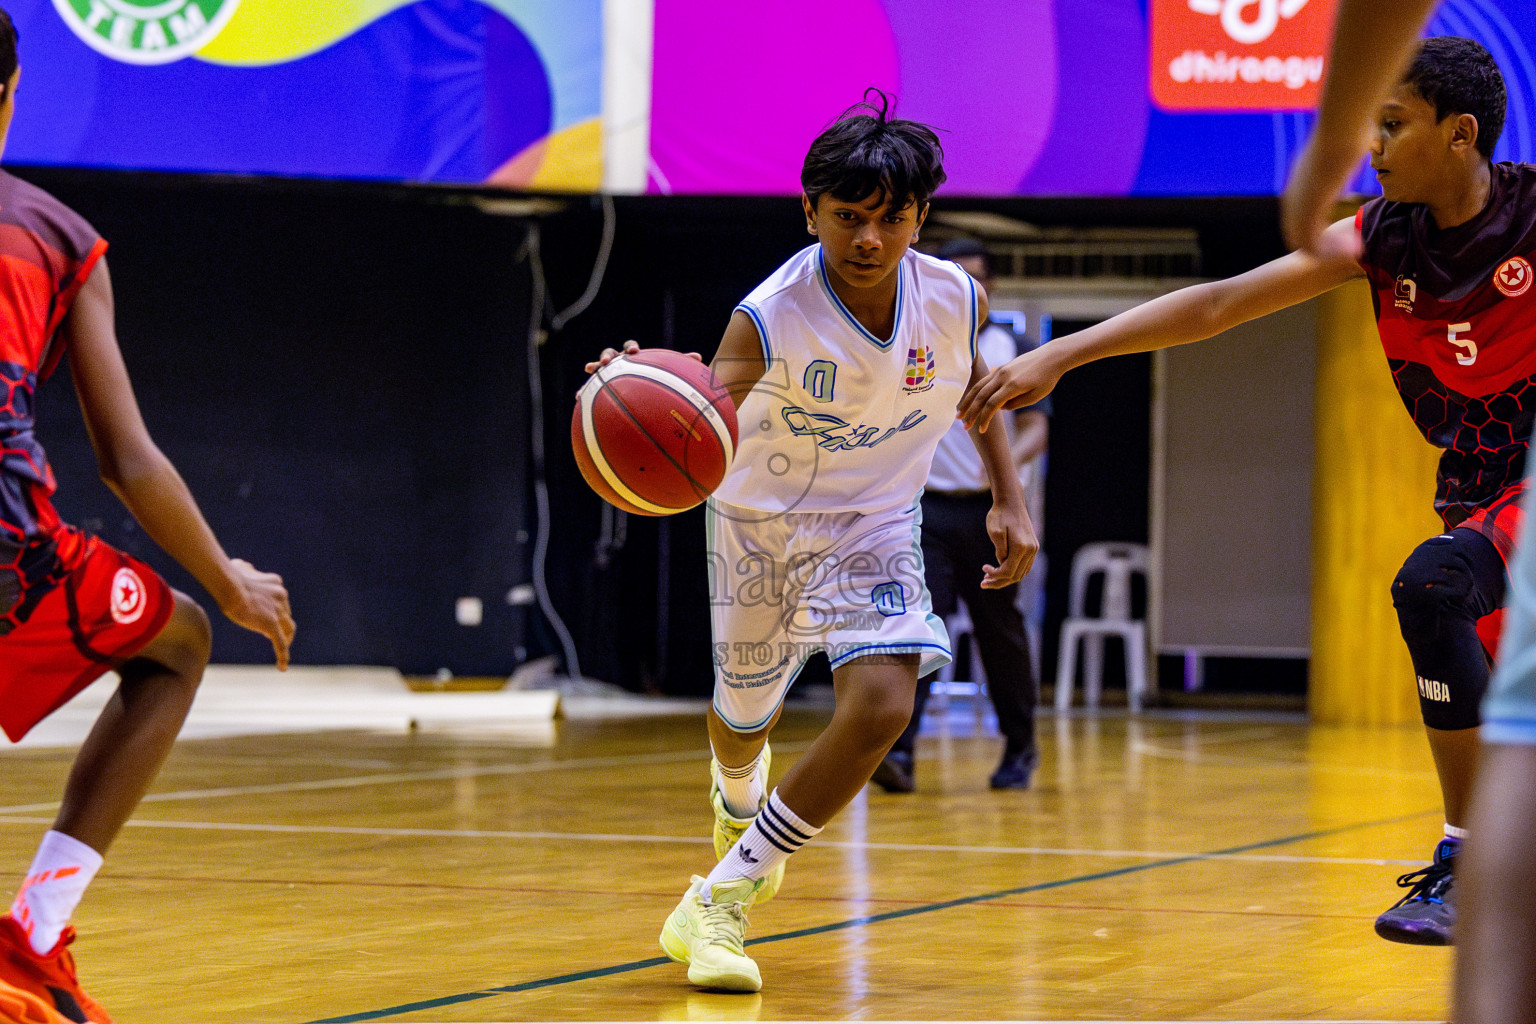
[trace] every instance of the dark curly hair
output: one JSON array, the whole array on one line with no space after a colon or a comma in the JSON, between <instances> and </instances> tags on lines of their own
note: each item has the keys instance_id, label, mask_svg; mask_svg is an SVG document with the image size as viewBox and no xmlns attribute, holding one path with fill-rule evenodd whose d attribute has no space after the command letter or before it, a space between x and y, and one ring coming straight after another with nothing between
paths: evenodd
<instances>
[{"instance_id":1,"label":"dark curly hair","mask_svg":"<svg viewBox=\"0 0 1536 1024\"><path fill-rule=\"evenodd\" d=\"M1452 114L1469 114L1475 117L1478 125L1477 149L1485 157L1490 157L1505 125L1507 97L1503 76L1488 50L1471 38L1448 37L1430 37L1422 42L1403 80L1427 102L1435 107L1437 122Z\"/></svg>"},{"instance_id":2,"label":"dark curly hair","mask_svg":"<svg viewBox=\"0 0 1536 1024\"><path fill-rule=\"evenodd\" d=\"M844 202L859 203L876 196L881 204L894 198L903 210L914 205L921 207L947 178L942 166L943 152L936 130L924 123L890 118L892 98L879 89L870 88L863 101L844 111L810 146L801 173L802 188L814 208L823 194Z\"/></svg>"},{"instance_id":3,"label":"dark curly hair","mask_svg":"<svg viewBox=\"0 0 1536 1024\"><path fill-rule=\"evenodd\" d=\"M0 8L0 85L8 82L18 66L17 46L18 35L10 15L4 8Z\"/></svg>"}]
</instances>

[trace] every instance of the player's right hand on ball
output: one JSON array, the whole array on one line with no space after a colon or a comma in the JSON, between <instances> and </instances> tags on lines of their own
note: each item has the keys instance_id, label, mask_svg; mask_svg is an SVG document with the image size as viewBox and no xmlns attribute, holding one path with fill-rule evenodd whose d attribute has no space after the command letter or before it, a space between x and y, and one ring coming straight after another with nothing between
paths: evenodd
<instances>
[{"instance_id":1,"label":"player's right hand on ball","mask_svg":"<svg viewBox=\"0 0 1536 1024\"><path fill-rule=\"evenodd\" d=\"M640 351L640 347L637 341L630 340L623 343L622 351L611 348L605 348L596 361L589 362L584 366L586 373L592 373L602 366L606 366L621 355L632 355Z\"/></svg>"},{"instance_id":2,"label":"player's right hand on ball","mask_svg":"<svg viewBox=\"0 0 1536 1024\"><path fill-rule=\"evenodd\" d=\"M604 349L596 361L585 364L585 372L592 373L602 366L606 366L621 355L633 355L640 351L640 345L632 339L624 343L621 352L612 348ZM684 353L689 358L702 362L702 356L695 352Z\"/></svg>"},{"instance_id":3,"label":"player's right hand on ball","mask_svg":"<svg viewBox=\"0 0 1536 1024\"><path fill-rule=\"evenodd\" d=\"M260 571L244 560L233 558L232 563L236 576L236 588L221 606L221 611L236 624L265 636L272 642L278 668L285 671L288 666L289 651L296 629L289 602L289 595L279 574Z\"/></svg>"}]
</instances>

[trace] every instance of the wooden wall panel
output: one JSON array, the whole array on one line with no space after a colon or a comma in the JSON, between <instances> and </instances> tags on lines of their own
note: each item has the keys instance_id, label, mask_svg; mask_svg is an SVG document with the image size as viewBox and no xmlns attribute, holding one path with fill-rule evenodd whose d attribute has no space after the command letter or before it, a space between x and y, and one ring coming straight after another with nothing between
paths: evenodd
<instances>
[{"instance_id":1,"label":"wooden wall panel","mask_svg":"<svg viewBox=\"0 0 1536 1024\"><path fill-rule=\"evenodd\" d=\"M1438 451L1424 441L1408 416L1392 382L1376 330L1368 287L1361 279L1321 298L1317 368L1313 546L1312 656L1309 701L1313 721L1324 724L1417 724L1420 720L1414 675L1390 599L1390 583L1412 548L1441 529L1432 507Z\"/></svg>"}]
</instances>

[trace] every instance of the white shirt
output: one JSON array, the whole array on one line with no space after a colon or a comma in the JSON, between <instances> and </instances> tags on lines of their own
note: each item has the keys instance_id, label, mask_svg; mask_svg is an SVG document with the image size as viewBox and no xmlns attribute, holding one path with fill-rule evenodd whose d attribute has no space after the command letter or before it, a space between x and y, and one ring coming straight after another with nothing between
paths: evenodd
<instances>
[{"instance_id":1,"label":"white shirt","mask_svg":"<svg viewBox=\"0 0 1536 1024\"><path fill-rule=\"evenodd\" d=\"M978 324L975 283L958 265L908 250L897 269L896 310L892 337L878 340L858 322L831 290L819 243L797 253L737 306L754 319L768 369L738 410L740 439L736 455L714 497L744 508L775 512L883 511L911 503L925 484L936 445L952 423L970 373Z\"/></svg>"}]
</instances>

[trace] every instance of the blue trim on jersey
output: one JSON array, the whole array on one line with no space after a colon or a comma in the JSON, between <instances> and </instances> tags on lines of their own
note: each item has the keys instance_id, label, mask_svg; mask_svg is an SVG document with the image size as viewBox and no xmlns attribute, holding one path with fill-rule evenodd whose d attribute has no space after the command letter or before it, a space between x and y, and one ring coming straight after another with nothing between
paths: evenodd
<instances>
[{"instance_id":1,"label":"blue trim on jersey","mask_svg":"<svg viewBox=\"0 0 1536 1024\"><path fill-rule=\"evenodd\" d=\"M971 300L970 305L970 321L969 342L970 354L973 366L978 353L979 332L981 325L979 321L979 301L976 289L976 281L966 272L966 280L970 287Z\"/></svg>"},{"instance_id":2,"label":"blue trim on jersey","mask_svg":"<svg viewBox=\"0 0 1536 1024\"><path fill-rule=\"evenodd\" d=\"M943 657L952 659L952 651L939 644L927 641L906 641L894 640L885 642L863 645L852 649L831 660L831 667L836 668L860 656L866 652L879 651L890 653L912 653L930 649L938 651Z\"/></svg>"},{"instance_id":3,"label":"blue trim on jersey","mask_svg":"<svg viewBox=\"0 0 1536 1024\"><path fill-rule=\"evenodd\" d=\"M833 290L830 284L824 262L824 251L819 247L815 258L818 278L827 296L846 322L868 341L883 351L889 351L899 334L903 307L904 289L904 258L902 264L898 264L895 306L895 315L890 339L883 341L877 338L869 331L853 316Z\"/></svg>"},{"instance_id":4,"label":"blue trim on jersey","mask_svg":"<svg viewBox=\"0 0 1536 1024\"><path fill-rule=\"evenodd\" d=\"M1510 745L1536 745L1536 719L1498 719L1483 722L1480 732L1481 742Z\"/></svg>"},{"instance_id":5,"label":"blue trim on jersey","mask_svg":"<svg viewBox=\"0 0 1536 1024\"><path fill-rule=\"evenodd\" d=\"M743 311L751 318L757 329L763 350L765 362L772 360L768 332L765 323L759 311L745 301L737 305L736 309Z\"/></svg>"}]
</instances>

